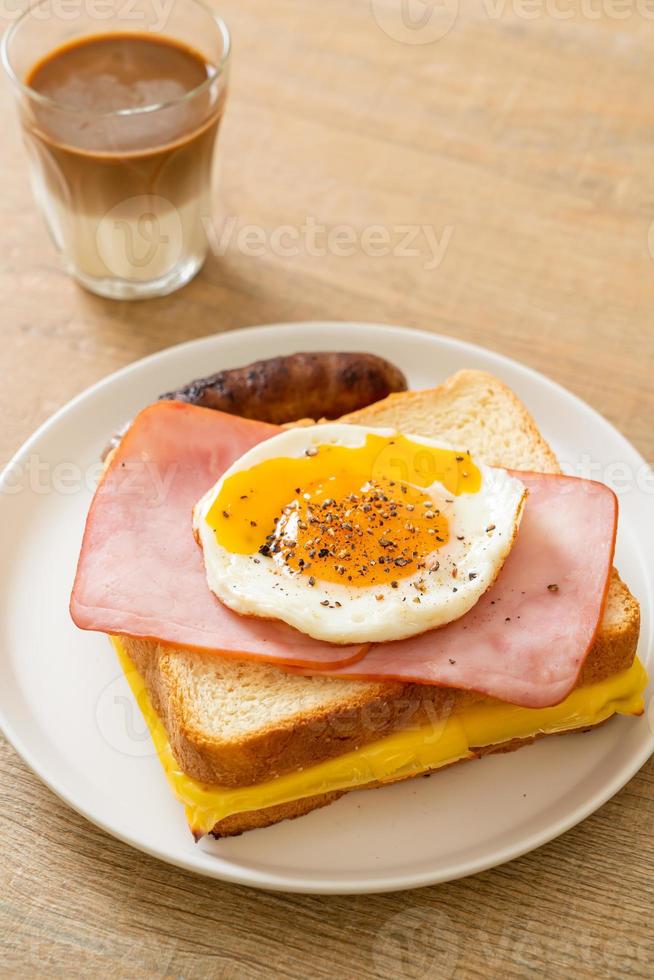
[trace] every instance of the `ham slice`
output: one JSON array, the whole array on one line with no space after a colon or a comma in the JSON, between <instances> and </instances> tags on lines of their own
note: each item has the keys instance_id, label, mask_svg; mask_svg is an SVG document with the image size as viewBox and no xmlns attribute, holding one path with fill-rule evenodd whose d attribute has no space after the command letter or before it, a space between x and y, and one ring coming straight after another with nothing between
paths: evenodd
<instances>
[{"instance_id":1,"label":"ham slice","mask_svg":"<svg viewBox=\"0 0 654 980\"><path fill-rule=\"evenodd\" d=\"M516 472L530 490L517 539L494 585L464 617L437 630L400 641L374 645L360 662L321 673L351 679L415 682L474 691L525 707L538 708L554 705L564 700L573 689L602 617L612 565L617 521L617 501L613 492L601 483L562 476Z\"/></svg>"},{"instance_id":2,"label":"ham slice","mask_svg":"<svg viewBox=\"0 0 654 980\"><path fill-rule=\"evenodd\" d=\"M310 638L282 623L242 617L220 604L207 587L202 553L192 534L192 507L232 463L253 446L278 432L277 427L185 404L165 401L147 407L135 420L116 451L97 490L88 515L70 607L71 616L79 628L160 641L167 644L247 658L303 666L339 666L362 656L368 646L336 646Z\"/></svg>"},{"instance_id":3,"label":"ham slice","mask_svg":"<svg viewBox=\"0 0 654 980\"><path fill-rule=\"evenodd\" d=\"M561 476L518 473L530 491L517 540L494 585L465 617L440 629L406 640L370 646L339 647L311 639L283 623L239 616L220 604L207 587L201 550L193 538L190 519L193 506L230 464L253 446L278 432L277 427L167 400L143 410L117 448L89 510L71 603L71 617L80 628L144 638L224 655L273 662L291 670L350 679L414 682L470 690L527 707L545 707L562 701L572 689L601 620L612 565L617 517L616 496L603 484Z\"/></svg>"}]
</instances>

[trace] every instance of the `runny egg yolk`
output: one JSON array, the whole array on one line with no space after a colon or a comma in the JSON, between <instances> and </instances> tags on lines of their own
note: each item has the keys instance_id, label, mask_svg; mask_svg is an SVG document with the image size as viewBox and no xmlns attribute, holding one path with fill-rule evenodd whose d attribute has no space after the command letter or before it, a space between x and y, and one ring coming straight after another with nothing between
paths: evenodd
<instances>
[{"instance_id":1,"label":"runny egg yolk","mask_svg":"<svg viewBox=\"0 0 654 980\"><path fill-rule=\"evenodd\" d=\"M384 480L364 482L344 476L309 486L299 502L286 508L266 547L293 572L304 573L321 581L350 583L356 585L390 584L425 567L426 558L449 539L447 521L427 495L409 485Z\"/></svg>"},{"instance_id":2,"label":"runny egg yolk","mask_svg":"<svg viewBox=\"0 0 654 980\"><path fill-rule=\"evenodd\" d=\"M482 475L467 453L428 446L398 435L390 437L368 433L364 446L323 445L310 447L302 458L270 458L247 470L235 472L225 480L206 517L219 545L231 553L271 556L290 571L312 580L346 583L355 586L391 584L419 570L448 539L448 521L423 489L439 481L450 495L479 492Z\"/></svg>"}]
</instances>

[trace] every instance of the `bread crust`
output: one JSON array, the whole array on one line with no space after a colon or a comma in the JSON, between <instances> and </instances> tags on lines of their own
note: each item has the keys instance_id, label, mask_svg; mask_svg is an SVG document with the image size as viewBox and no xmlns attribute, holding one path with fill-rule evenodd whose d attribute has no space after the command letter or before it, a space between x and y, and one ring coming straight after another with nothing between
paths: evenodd
<instances>
[{"instance_id":1,"label":"bread crust","mask_svg":"<svg viewBox=\"0 0 654 980\"><path fill-rule=\"evenodd\" d=\"M533 417L508 385L488 372L474 369L464 369L457 372L435 388L390 395L381 401L343 416L340 420L347 423L375 426L394 426L408 432L434 438L435 434L432 418L441 411L442 417L438 424L442 438L462 448L471 448L474 455L482 456L486 464L558 474L561 470L557 457L540 432ZM470 434L462 422L468 400L474 403L475 417L470 420L473 427L479 427L480 417L495 412L509 420L513 446L507 447L503 440L490 441L484 453L481 446L469 445L466 440ZM518 458L507 461L506 454L515 452L516 445L521 439L529 447L530 461L521 464ZM447 406L452 412L442 412L443 406ZM422 431L425 423L430 431Z\"/></svg>"},{"instance_id":2,"label":"bread crust","mask_svg":"<svg viewBox=\"0 0 654 980\"><path fill-rule=\"evenodd\" d=\"M246 831L263 828L288 819L295 819L315 810L331 804L344 795L346 791L337 791L329 793L321 794L258 810L235 814L225 818L216 825L209 834L217 839L233 836L239 836ZM190 828L197 840L205 835L201 833L196 833Z\"/></svg>"},{"instance_id":3,"label":"bread crust","mask_svg":"<svg viewBox=\"0 0 654 980\"><path fill-rule=\"evenodd\" d=\"M154 706L166 728L174 754L184 772L201 781L231 787L252 785L336 757L401 729L439 719L458 709L482 699L482 694L421 684L347 682L348 689L355 687L358 693L344 698L337 708L328 705L321 711L301 712L286 718L280 724L264 726L245 738L224 740L209 738L192 724L184 707L184 695L177 680L174 664L180 652L149 641L122 638L126 651L144 679ZM638 603L615 572L609 588L610 609L620 608L621 616L602 624L582 668L576 686L586 686L628 669L634 661L639 633L640 612ZM185 656L201 659L216 655L187 652Z\"/></svg>"},{"instance_id":4,"label":"bread crust","mask_svg":"<svg viewBox=\"0 0 654 980\"><path fill-rule=\"evenodd\" d=\"M322 794L255 811L249 811L229 816L216 824L210 833L216 839L240 835L249 830L263 828L287 819L294 819L331 803L347 793L356 790L346 790L332 793ZM422 774L426 776L459 763L472 761L491 754L511 752L534 743L539 739L552 736L547 734L539 734L528 738L507 740L509 741L472 749L473 755ZM392 783L415 777L402 777L399 779L373 782L357 788L362 790L375 789ZM600 726L610 719L605 719L596 725L554 733L558 735L573 734L582 734Z\"/></svg>"}]
</instances>

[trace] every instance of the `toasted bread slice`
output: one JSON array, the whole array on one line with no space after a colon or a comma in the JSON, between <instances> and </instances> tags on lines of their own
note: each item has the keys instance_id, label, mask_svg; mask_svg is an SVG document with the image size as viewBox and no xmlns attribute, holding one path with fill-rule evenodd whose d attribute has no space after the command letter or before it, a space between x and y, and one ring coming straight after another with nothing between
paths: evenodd
<instances>
[{"instance_id":1,"label":"toasted bread slice","mask_svg":"<svg viewBox=\"0 0 654 980\"><path fill-rule=\"evenodd\" d=\"M293 675L271 665L246 662L162 646L154 642L125 639L126 651L143 676L155 707L163 721L181 769L203 782L234 786L251 785L343 753L396 730L452 710L454 698L459 705L477 699L478 695L425 686L396 683L375 683ZM343 421L376 426L388 426L427 437L440 438L471 453L490 465L554 473L560 472L558 462L526 408L503 382L484 372L465 369L434 389L398 394L344 417ZM632 665L639 632L639 605L614 571L603 620L579 681L583 685L602 679ZM343 795L331 793L251 813L237 814L222 821L213 831L220 837L304 814ZM524 741L488 747L482 751L507 751L522 746Z\"/></svg>"},{"instance_id":2,"label":"toasted bread slice","mask_svg":"<svg viewBox=\"0 0 654 980\"><path fill-rule=\"evenodd\" d=\"M173 752L183 771L202 782L232 787L251 785L336 757L401 728L426 723L483 698L481 694L427 685L380 682L375 683L316 676L303 677L265 663L237 660L189 650L170 648L150 641L121 638L127 654L144 679L152 701L167 730ZM583 667L577 686L595 683L630 667L633 661L639 625L639 606L616 575L610 587L608 604L612 619L601 629Z\"/></svg>"},{"instance_id":3,"label":"toasted bread slice","mask_svg":"<svg viewBox=\"0 0 654 980\"><path fill-rule=\"evenodd\" d=\"M217 823L211 833L214 838L237 836L249 830L263 828L287 819L294 819L334 802L348 791L334 791L310 797L306 797L284 804L268 807L258 810L233 814ZM541 734L532 737L507 740L506 742L478 748L470 759L462 759L450 764L455 765L492 754L511 752L551 735ZM358 790L378 788L400 780L391 779L383 782L374 782L359 786ZM573 733L588 732L606 722L602 721L595 726L571 729ZM554 734L568 734L571 732L561 731Z\"/></svg>"},{"instance_id":4,"label":"toasted bread slice","mask_svg":"<svg viewBox=\"0 0 654 980\"><path fill-rule=\"evenodd\" d=\"M561 473L561 468L555 455L540 433L531 415L508 386L490 374L477 370L461 370L436 388L392 395L381 401L343 417L340 421L379 427L389 427L428 438L439 438L452 444L456 448L467 449L487 465L546 473Z\"/></svg>"}]
</instances>

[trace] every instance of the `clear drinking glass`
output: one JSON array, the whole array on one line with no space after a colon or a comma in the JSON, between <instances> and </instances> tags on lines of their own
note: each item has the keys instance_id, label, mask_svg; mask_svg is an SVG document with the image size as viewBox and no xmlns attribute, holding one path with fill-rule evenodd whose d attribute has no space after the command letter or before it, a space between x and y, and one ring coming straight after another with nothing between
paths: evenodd
<instances>
[{"instance_id":1,"label":"clear drinking glass","mask_svg":"<svg viewBox=\"0 0 654 980\"><path fill-rule=\"evenodd\" d=\"M81 4L74 12L59 0L40 0L16 20L2 39L2 61L14 85L28 156L33 193L68 271L84 286L99 295L119 299L134 299L165 295L188 282L201 267L208 251L207 222L211 220L213 155L226 97L231 36L223 20L200 0L129 0L104 0L100 3ZM166 89L145 89L144 104L101 111L58 100L36 90L30 82L35 69L54 50L105 36L154 39L190 50L204 62L207 77L184 94L166 99Z\"/></svg>"}]
</instances>

